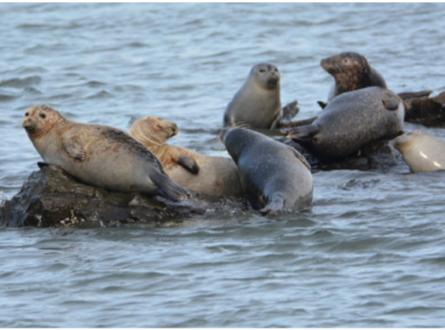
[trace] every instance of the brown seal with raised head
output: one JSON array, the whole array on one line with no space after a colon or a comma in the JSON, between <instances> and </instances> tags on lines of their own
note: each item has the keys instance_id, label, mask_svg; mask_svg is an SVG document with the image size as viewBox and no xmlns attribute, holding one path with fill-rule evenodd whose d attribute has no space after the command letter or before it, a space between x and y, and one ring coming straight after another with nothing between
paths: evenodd
<instances>
[{"instance_id":1,"label":"brown seal with raised head","mask_svg":"<svg viewBox=\"0 0 445 330\"><path fill-rule=\"evenodd\" d=\"M137 120L132 126L129 133L133 138L139 141L153 153L159 160L163 166L166 172L174 181L192 191L215 197L226 197L233 196L238 197L242 196L242 191L237 168L232 159L223 157L217 157L197 154L183 147L171 146L166 143L168 139L174 136L178 133L178 128L176 124L157 117L150 116Z\"/></svg>"},{"instance_id":2,"label":"brown seal with raised head","mask_svg":"<svg viewBox=\"0 0 445 330\"><path fill-rule=\"evenodd\" d=\"M424 131L417 130L415 131L406 133L394 139L393 144L395 148L399 150L412 172L428 172L440 170L445 170L445 141L439 139L431 135Z\"/></svg>"},{"instance_id":3,"label":"brown seal with raised head","mask_svg":"<svg viewBox=\"0 0 445 330\"><path fill-rule=\"evenodd\" d=\"M404 114L405 110L403 101L392 91L377 87L371 87L351 92L345 93L335 98L312 124L291 129L286 131L288 137L301 144L321 160L326 163L340 161L355 153L368 144L384 138L392 139L401 134L403 130Z\"/></svg>"},{"instance_id":4,"label":"brown seal with raised head","mask_svg":"<svg viewBox=\"0 0 445 330\"><path fill-rule=\"evenodd\" d=\"M245 82L227 106L224 116L224 127L240 125L245 125L255 129L272 129L277 127L282 115L282 110L280 96L280 74L278 69L275 65L268 63L261 63L253 66Z\"/></svg>"},{"instance_id":5,"label":"brown seal with raised head","mask_svg":"<svg viewBox=\"0 0 445 330\"><path fill-rule=\"evenodd\" d=\"M46 163L57 165L76 178L85 183L115 191L128 192L138 192L153 195L160 195L174 201L181 201L187 198L187 191L170 179L164 171L160 163L147 148L124 132L118 129L101 125L94 125L78 123L64 118L58 111L47 105L35 105L28 109L24 115L23 124L34 146Z\"/></svg>"},{"instance_id":6,"label":"brown seal with raised head","mask_svg":"<svg viewBox=\"0 0 445 330\"><path fill-rule=\"evenodd\" d=\"M354 52L344 52L322 60L321 65L326 71L334 77L335 81L328 95L328 101L332 100L337 96L344 93L374 86L383 88L387 88L386 82L381 74L369 64L367 59L364 56Z\"/></svg>"},{"instance_id":7,"label":"brown seal with raised head","mask_svg":"<svg viewBox=\"0 0 445 330\"><path fill-rule=\"evenodd\" d=\"M237 164L244 193L251 206L264 214L284 210L300 210L310 208L313 200L313 182L310 167L305 158L295 149L272 139L260 133L244 128L225 128L221 134L221 138L233 160Z\"/></svg>"}]
</instances>

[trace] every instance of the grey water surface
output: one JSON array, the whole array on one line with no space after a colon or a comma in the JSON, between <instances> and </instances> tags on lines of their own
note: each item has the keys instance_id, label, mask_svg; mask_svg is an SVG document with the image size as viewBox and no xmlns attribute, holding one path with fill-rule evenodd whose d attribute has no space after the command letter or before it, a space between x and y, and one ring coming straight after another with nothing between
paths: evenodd
<instances>
[{"instance_id":1,"label":"grey water surface","mask_svg":"<svg viewBox=\"0 0 445 330\"><path fill-rule=\"evenodd\" d=\"M219 215L189 220L177 227L149 228L142 226L88 229L0 229L0 327L408 327L445 327L445 173L410 174L407 166L399 166L388 172L335 171L314 173L314 205L311 212L263 217L252 211L239 216ZM176 122L182 132L170 142L204 154L229 156L217 138L225 107L244 80L253 64L263 61L273 62L281 69L283 104L299 99L301 120L319 113L316 101L326 99L332 79L319 65L321 59L346 50L362 53L385 77L390 88L396 92L431 89L438 93L445 90L445 3L366 4L348 3L321 4L299 3L273 4L38 4L1 4L0 9L0 201L15 195L40 159L20 124L26 108L37 103L49 103L71 120L109 125L128 130L135 119L152 114ZM427 129L431 133L445 139L445 129ZM422 127L408 124L406 131Z\"/></svg>"}]
</instances>

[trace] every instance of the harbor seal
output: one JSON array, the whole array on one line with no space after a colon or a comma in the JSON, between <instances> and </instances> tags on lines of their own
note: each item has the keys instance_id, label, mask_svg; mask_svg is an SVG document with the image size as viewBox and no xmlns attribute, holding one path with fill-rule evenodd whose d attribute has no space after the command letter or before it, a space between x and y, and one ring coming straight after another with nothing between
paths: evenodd
<instances>
[{"instance_id":1,"label":"harbor seal","mask_svg":"<svg viewBox=\"0 0 445 330\"><path fill-rule=\"evenodd\" d=\"M246 81L227 106L224 116L224 127L239 125L247 125L252 128L261 129L272 129L276 127L282 116L282 110L280 96L280 74L278 69L275 65L268 63L261 63L256 65L252 68Z\"/></svg>"},{"instance_id":2,"label":"harbor seal","mask_svg":"<svg viewBox=\"0 0 445 330\"><path fill-rule=\"evenodd\" d=\"M365 57L355 52L344 52L322 60L321 65L326 71L334 77L335 81L329 92L328 101L332 101L337 96L344 93L356 90L374 86L383 88L387 88L385 80L381 74L369 64Z\"/></svg>"},{"instance_id":3,"label":"harbor seal","mask_svg":"<svg viewBox=\"0 0 445 330\"><path fill-rule=\"evenodd\" d=\"M313 181L310 166L302 155L293 148L267 137L260 133L244 128L225 128L222 132L220 137L234 161L237 164L244 193L250 204L254 208L265 214L282 210L299 210L311 207L313 196Z\"/></svg>"},{"instance_id":4,"label":"harbor seal","mask_svg":"<svg viewBox=\"0 0 445 330\"><path fill-rule=\"evenodd\" d=\"M46 163L59 166L72 176L88 184L116 191L127 192L138 192L153 195L160 195L174 201L181 201L187 198L187 191L169 178L156 158L140 143L121 130L107 126L84 124L71 121L63 117L58 111L47 105L35 105L28 109L24 116L23 125L34 146Z\"/></svg>"},{"instance_id":5,"label":"harbor seal","mask_svg":"<svg viewBox=\"0 0 445 330\"><path fill-rule=\"evenodd\" d=\"M403 132L404 113L405 109L403 101L392 91L378 87L371 87L351 92L345 93L335 98L312 124L287 130L287 136L305 147L323 162L329 163L340 161L357 152L363 147L368 144L384 138L392 139L399 135Z\"/></svg>"},{"instance_id":6,"label":"harbor seal","mask_svg":"<svg viewBox=\"0 0 445 330\"><path fill-rule=\"evenodd\" d=\"M233 160L229 158L208 156L195 153L183 147L171 146L166 143L168 139L174 136L178 133L178 128L176 124L160 118L149 116L138 120L132 125L129 134L150 150L160 161L169 177L177 183L192 191L210 196L219 197L227 197L231 196L238 197L242 197L242 190L237 168Z\"/></svg>"},{"instance_id":7,"label":"harbor seal","mask_svg":"<svg viewBox=\"0 0 445 330\"><path fill-rule=\"evenodd\" d=\"M445 142L423 131L417 130L415 131L406 133L396 138L393 142L394 147L399 150L412 172L428 172L440 170L445 170Z\"/></svg>"}]
</instances>

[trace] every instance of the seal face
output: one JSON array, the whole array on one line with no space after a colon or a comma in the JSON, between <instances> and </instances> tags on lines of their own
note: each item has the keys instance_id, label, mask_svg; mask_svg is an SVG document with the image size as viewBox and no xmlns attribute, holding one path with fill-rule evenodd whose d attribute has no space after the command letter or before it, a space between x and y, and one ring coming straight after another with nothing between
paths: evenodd
<instances>
[{"instance_id":1,"label":"seal face","mask_svg":"<svg viewBox=\"0 0 445 330\"><path fill-rule=\"evenodd\" d=\"M160 195L176 201L184 200L187 196L187 191L168 177L156 157L140 143L121 130L107 126L76 123L65 118L57 111L47 105L37 105L28 109L24 116L23 125L35 147L46 163L57 165L76 178L88 184L112 190L126 192L139 192L154 195Z\"/></svg>"},{"instance_id":2,"label":"seal face","mask_svg":"<svg viewBox=\"0 0 445 330\"><path fill-rule=\"evenodd\" d=\"M334 77L335 82L330 91L328 99L330 101L340 94L364 88L375 86L383 88L387 88L386 83L382 75L378 71L371 67L366 58L358 53L350 52L344 52L322 60L321 65L326 71Z\"/></svg>"},{"instance_id":3,"label":"seal face","mask_svg":"<svg viewBox=\"0 0 445 330\"><path fill-rule=\"evenodd\" d=\"M396 94L391 91L377 87L371 87L342 94L333 100L316 120L312 124L287 130L289 137L300 143L325 163L340 161L357 152L367 144L384 138L392 139L401 134L403 130L404 108L404 103Z\"/></svg>"},{"instance_id":4,"label":"seal face","mask_svg":"<svg viewBox=\"0 0 445 330\"><path fill-rule=\"evenodd\" d=\"M239 125L246 125L252 128L265 129L275 128L280 120L282 114L280 96L280 74L278 69L275 65L268 63L261 63L254 66L251 70L245 82L227 106L224 117L224 127Z\"/></svg>"},{"instance_id":5,"label":"seal face","mask_svg":"<svg viewBox=\"0 0 445 330\"><path fill-rule=\"evenodd\" d=\"M244 193L251 206L264 214L282 210L299 210L311 207L313 195L313 183L309 165L301 154L292 148L256 132L243 128L225 128L221 134L221 138L233 160L237 164Z\"/></svg>"},{"instance_id":6,"label":"seal face","mask_svg":"<svg viewBox=\"0 0 445 330\"><path fill-rule=\"evenodd\" d=\"M416 130L416 131L406 133L394 139L393 144L395 148L399 150L412 172L428 172L440 170L445 170L445 142L423 131Z\"/></svg>"},{"instance_id":7,"label":"seal face","mask_svg":"<svg viewBox=\"0 0 445 330\"><path fill-rule=\"evenodd\" d=\"M167 140L178 133L178 128L176 124L168 121L161 118L149 116L138 120L133 124L129 132L132 137L139 141L152 152L159 160L167 173L172 180L192 191L212 197L226 197L233 196L238 197L242 196L242 191L237 168L234 162L229 158L208 156L195 153L185 148L167 145Z\"/></svg>"}]
</instances>

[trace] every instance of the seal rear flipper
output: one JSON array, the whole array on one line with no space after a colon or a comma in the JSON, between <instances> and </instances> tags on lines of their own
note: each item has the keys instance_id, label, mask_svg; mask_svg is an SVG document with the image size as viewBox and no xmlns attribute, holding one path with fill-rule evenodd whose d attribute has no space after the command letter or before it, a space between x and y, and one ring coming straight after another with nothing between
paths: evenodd
<instances>
[{"instance_id":1,"label":"seal rear flipper","mask_svg":"<svg viewBox=\"0 0 445 330\"><path fill-rule=\"evenodd\" d=\"M195 159L190 156L183 154L181 155L180 155L177 161L177 163L183 167L188 171L193 174L197 175L199 172L200 168Z\"/></svg>"},{"instance_id":2,"label":"seal rear flipper","mask_svg":"<svg viewBox=\"0 0 445 330\"><path fill-rule=\"evenodd\" d=\"M320 130L317 125L313 124L310 125L293 128L286 131L287 135L287 137L298 141L298 140L302 141L307 140L318 133Z\"/></svg>"},{"instance_id":3,"label":"seal rear flipper","mask_svg":"<svg viewBox=\"0 0 445 330\"><path fill-rule=\"evenodd\" d=\"M185 200L188 198L189 194L186 189L177 184L169 177L165 173L157 172L150 175L150 178L157 187L159 195L160 195L166 198L177 202Z\"/></svg>"},{"instance_id":4,"label":"seal rear flipper","mask_svg":"<svg viewBox=\"0 0 445 330\"><path fill-rule=\"evenodd\" d=\"M264 215L271 213L274 213L283 210L284 206L284 201L282 197L278 196L274 196L268 201L267 205L264 208L260 209L260 212Z\"/></svg>"}]
</instances>

